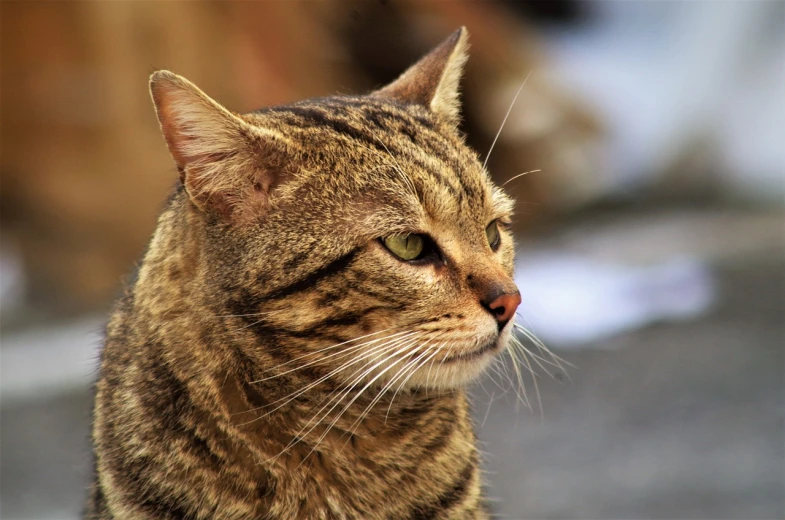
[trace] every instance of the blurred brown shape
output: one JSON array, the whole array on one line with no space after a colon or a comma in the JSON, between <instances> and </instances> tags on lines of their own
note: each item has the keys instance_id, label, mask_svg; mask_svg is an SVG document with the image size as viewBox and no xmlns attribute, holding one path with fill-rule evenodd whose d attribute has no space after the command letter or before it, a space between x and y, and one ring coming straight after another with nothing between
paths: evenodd
<instances>
[{"instance_id":1,"label":"blurred brown shape","mask_svg":"<svg viewBox=\"0 0 785 520\"><path fill-rule=\"evenodd\" d=\"M15 243L24 257L30 295L35 304L70 310L92 309L109 301L148 240L161 205L177 177L160 135L147 92L147 75L164 67L191 79L213 97L238 112L313 96L366 91L392 80L429 47L460 25L468 26L472 50L465 81L465 126L470 142L484 158L518 85L532 72L487 165L500 183L526 170L541 169L542 173L520 178L508 186L519 201L538 204L522 212L524 221L573 201L569 179L586 176L595 163L585 155L601 134L594 117L537 72L543 67L536 32L500 4L489 2L332 2L1 2L0 25L2 111L0 115L3 239Z\"/></svg>"}]
</instances>

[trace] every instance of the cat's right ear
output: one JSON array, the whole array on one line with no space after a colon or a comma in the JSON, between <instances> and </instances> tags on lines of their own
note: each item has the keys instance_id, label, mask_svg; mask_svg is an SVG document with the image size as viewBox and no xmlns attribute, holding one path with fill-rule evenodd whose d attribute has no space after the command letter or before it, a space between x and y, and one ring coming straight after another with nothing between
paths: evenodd
<instances>
[{"instance_id":1,"label":"cat's right ear","mask_svg":"<svg viewBox=\"0 0 785 520\"><path fill-rule=\"evenodd\" d=\"M396 81L374 92L370 96L392 98L403 102L422 105L456 125L460 119L460 103L459 99L460 81L468 54L468 33L465 27L461 27L406 71Z\"/></svg>"},{"instance_id":2,"label":"cat's right ear","mask_svg":"<svg viewBox=\"0 0 785 520\"><path fill-rule=\"evenodd\" d=\"M187 79L167 71L157 71L150 77L150 90L164 137L176 164L187 193L196 206L204 210L215 212L229 221L240 222L253 220L265 211L270 192L280 181L280 169L275 166L286 138L273 131L251 125L213 100Z\"/></svg>"}]
</instances>

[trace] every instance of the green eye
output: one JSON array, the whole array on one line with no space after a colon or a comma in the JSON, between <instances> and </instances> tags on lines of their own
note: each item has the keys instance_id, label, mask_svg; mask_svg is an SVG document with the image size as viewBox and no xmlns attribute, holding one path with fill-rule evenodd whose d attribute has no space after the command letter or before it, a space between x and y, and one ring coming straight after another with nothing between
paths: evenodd
<instances>
[{"instance_id":1,"label":"green eye","mask_svg":"<svg viewBox=\"0 0 785 520\"><path fill-rule=\"evenodd\" d=\"M488 242L490 246L494 251L499 247L500 237L498 229L497 221L495 219L487 226L485 232Z\"/></svg>"},{"instance_id":2,"label":"green eye","mask_svg":"<svg viewBox=\"0 0 785 520\"><path fill-rule=\"evenodd\" d=\"M422 253L424 246L424 240L422 236L414 234L407 235L393 235L383 239L384 245L394 254L403 260L407 261L416 259Z\"/></svg>"}]
</instances>

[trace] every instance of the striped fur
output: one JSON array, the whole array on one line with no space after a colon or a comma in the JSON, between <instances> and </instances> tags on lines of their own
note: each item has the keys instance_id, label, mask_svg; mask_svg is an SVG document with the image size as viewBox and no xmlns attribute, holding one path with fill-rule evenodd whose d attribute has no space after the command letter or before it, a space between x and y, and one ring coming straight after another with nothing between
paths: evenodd
<instances>
[{"instance_id":1,"label":"striped fur","mask_svg":"<svg viewBox=\"0 0 785 520\"><path fill-rule=\"evenodd\" d=\"M479 299L490 286L512 290L513 238L502 224L500 248L493 252L484 231L491 221L508 222L512 203L491 181L455 126L457 77L465 57L466 30L460 30L385 90L366 96L315 99L241 115L227 111L185 80L167 72L153 75L152 91L166 140L181 172L181 184L162 214L135 281L129 285L110 318L96 391L93 434L97 467L86 518L103 519L470 519L487 517L481 494L481 472L464 386L476 377L506 345L511 324L501 328ZM434 239L442 256L439 262L412 265L395 258L378 240L394 233L425 233Z\"/></svg>"}]
</instances>

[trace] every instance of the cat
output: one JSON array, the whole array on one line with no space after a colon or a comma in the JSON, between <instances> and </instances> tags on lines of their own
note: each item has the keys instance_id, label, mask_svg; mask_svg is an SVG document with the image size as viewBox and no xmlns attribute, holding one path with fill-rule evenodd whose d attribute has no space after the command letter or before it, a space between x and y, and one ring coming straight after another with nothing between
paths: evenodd
<instances>
[{"instance_id":1,"label":"cat","mask_svg":"<svg viewBox=\"0 0 785 520\"><path fill-rule=\"evenodd\" d=\"M110 317L96 388L93 428L96 476L88 499L87 519L476 519L490 516L482 494L481 468L465 389L507 346L520 296L512 278L514 244L509 228L513 202L492 180L459 131L459 82L467 55L467 31L462 27L390 84L367 95L308 100L239 115L227 110L185 79L165 70L151 75L150 90L165 141L176 163L180 181L164 210L140 267Z\"/></svg>"}]
</instances>

